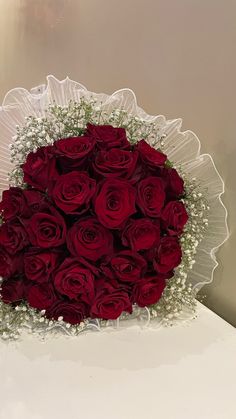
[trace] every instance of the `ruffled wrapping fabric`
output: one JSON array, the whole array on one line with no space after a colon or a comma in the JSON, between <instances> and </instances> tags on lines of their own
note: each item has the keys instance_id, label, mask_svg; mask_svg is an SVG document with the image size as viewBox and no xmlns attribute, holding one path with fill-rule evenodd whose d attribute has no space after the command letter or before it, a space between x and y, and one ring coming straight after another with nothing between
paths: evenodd
<instances>
[{"instance_id":1,"label":"ruffled wrapping fabric","mask_svg":"<svg viewBox=\"0 0 236 419\"><path fill-rule=\"evenodd\" d=\"M210 210L208 217L209 225L206 235L199 245L195 259L195 263L192 270L188 274L187 282L192 283L197 293L203 285L210 283L213 279L213 273L218 264L215 254L218 249L228 238L227 211L220 196L224 193L224 183L210 155L206 154L200 154L200 142L196 135L190 131L181 132L182 119L167 120L163 115L151 116L138 106L135 95L131 89L122 89L115 92L111 95L90 92L81 84L67 78L61 82L51 75L47 77L47 84L35 87L30 92L23 88L16 88L9 91L5 97L0 112L0 194L4 189L8 189L8 174L13 169L13 165L10 161L10 152L9 145L13 142L13 138L16 134L16 125L23 126L25 122L25 117L30 116L41 117L46 116L46 111L50 104L54 103L65 107L71 100L79 102L82 97L86 99L95 98L101 105L102 109L109 113L116 109L124 109L129 113L155 125L159 132L165 134L164 146L162 150L177 167L181 165L182 170L186 173L189 179L197 178L203 189L206 189Z\"/></svg>"}]
</instances>

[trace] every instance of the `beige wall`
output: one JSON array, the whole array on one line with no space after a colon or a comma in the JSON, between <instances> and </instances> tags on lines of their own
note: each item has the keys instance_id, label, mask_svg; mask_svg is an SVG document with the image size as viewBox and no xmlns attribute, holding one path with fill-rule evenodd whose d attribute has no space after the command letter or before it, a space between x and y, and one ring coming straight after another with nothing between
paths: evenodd
<instances>
[{"instance_id":1,"label":"beige wall","mask_svg":"<svg viewBox=\"0 0 236 419\"><path fill-rule=\"evenodd\" d=\"M236 260L235 256L236 240L235 228L236 224L236 61L236 0L56 0L0 0L0 98L10 88L18 86L30 87L44 82L46 75L51 73L62 79L67 75L83 83L91 90L109 92L122 87L130 87L136 92L139 103L150 113L163 113L169 118L184 117L184 128L192 129L201 138L203 151L211 153L226 183L226 193L224 199L229 211L229 222L231 237L218 254L220 265L215 273L215 283L203 289L207 296L205 303L224 318L236 325Z\"/></svg>"}]
</instances>

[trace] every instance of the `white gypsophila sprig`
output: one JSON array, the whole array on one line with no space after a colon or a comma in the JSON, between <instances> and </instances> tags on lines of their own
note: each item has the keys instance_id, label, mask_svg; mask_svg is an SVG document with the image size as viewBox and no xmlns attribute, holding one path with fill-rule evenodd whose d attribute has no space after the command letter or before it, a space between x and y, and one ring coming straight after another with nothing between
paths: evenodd
<instances>
[{"instance_id":1,"label":"white gypsophila sprig","mask_svg":"<svg viewBox=\"0 0 236 419\"><path fill-rule=\"evenodd\" d=\"M54 104L49 107L44 118L37 118L30 116L26 118L25 125L17 128L17 133L11 146L11 159L15 166L10 176L11 184L24 187L22 170L21 166L30 152L34 152L42 146L53 144L57 139L80 135L84 133L87 123L102 124L110 124L116 127L126 128L127 136L131 144L135 144L139 140L143 138L151 145L156 148L161 149L165 140L166 134L156 125L152 122L148 122L129 114L123 109L116 109L109 113L102 109L101 104L92 98L89 102L82 98L79 103L71 101L68 106L64 107ZM197 248L204 236L208 225L208 214L209 208L206 197L207 191L202 190L196 179L189 180L187 174L180 172L185 182L185 193L182 200L187 210L189 218L180 239L182 251L182 261L175 271L173 277L168 280L167 285L160 300L147 310L151 318L158 318L165 324L172 324L175 319L181 318L182 314L187 310L194 317L196 305L196 294L188 280L188 275L194 265ZM25 328L30 329L32 333L38 333L42 336L59 331L72 335L76 335L89 328L100 328L106 326L110 322L88 319L76 326L65 323L61 317L57 321L46 319L44 310L40 312L32 308L28 304L22 303L18 306L13 307L0 301L0 335L5 339L14 339L18 337L21 330ZM134 306L134 317L140 311ZM121 317L130 317L126 314ZM172 166L171 162L167 163Z\"/></svg>"}]
</instances>

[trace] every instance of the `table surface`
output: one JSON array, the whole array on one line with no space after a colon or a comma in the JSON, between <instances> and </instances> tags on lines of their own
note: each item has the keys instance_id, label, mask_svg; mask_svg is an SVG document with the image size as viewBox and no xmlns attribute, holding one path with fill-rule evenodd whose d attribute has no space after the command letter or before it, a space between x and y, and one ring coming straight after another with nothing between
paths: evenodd
<instances>
[{"instance_id":1,"label":"table surface","mask_svg":"<svg viewBox=\"0 0 236 419\"><path fill-rule=\"evenodd\" d=\"M0 343L0 419L127 419L155 419L159 417L165 419L235 419L236 415L235 393L236 361L236 330L222 319L200 304L198 319L190 323L169 328L141 329L137 326L112 332L90 333L74 338L62 337L41 342L34 337L26 337L17 343Z\"/></svg>"}]
</instances>

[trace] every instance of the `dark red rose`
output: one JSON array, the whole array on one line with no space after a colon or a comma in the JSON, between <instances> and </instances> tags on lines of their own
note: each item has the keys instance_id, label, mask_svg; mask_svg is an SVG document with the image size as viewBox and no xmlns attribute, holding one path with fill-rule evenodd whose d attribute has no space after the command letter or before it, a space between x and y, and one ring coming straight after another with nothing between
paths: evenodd
<instances>
[{"instance_id":1,"label":"dark red rose","mask_svg":"<svg viewBox=\"0 0 236 419\"><path fill-rule=\"evenodd\" d=\"M166 284L165 280L163 277L153 276L146 276L137 283L134 287L132 295L132 301L141 307L149 306L158 302L161 297Z\"/></svg>"},{"instance_id":2,"label":"dark red rose","mask_svg":"<svg viewBox=\"0 0 236 419\"><path fill-rule=\"evenodd\" d=\"M49 213L53 212L51 210L52 206L49 202L44 194L36 190L32 189L27 189L22 191L25 198L27 202L27 204L30 214L31 215L35 213L41 212L45 212Z\"/></svg>"},{"instance_id":3,"label":"dark red rose","mask_svg":"<svg viewBox=\"0 0 236 419\"><path fill-rule=\"evenodd\" d=\"M167 157L165 154L160 151L157 150L149 145L145 140L142 140L138 142L136 146L136 150L138 151L142 161L146 165L150 168L152 169L156 169L156 167L162 166L165 164Z\"/></svg>"},{"instance_id":4,"label":"dark red rose","mask_svg":"<svg viewBox=\"0 0 236 419\"><path fill-rule=\"evenodd\" d=\"M166 186L166 193L168 197L172 199L181 196L184 192L184 182L176 170L177 169L171 168L164 168L162 171L162 178Z\"/></svg>"},{"instance_id":5,"label":"dark red rose","mask_svg":"<svg viewBox=\"0 0 236 419\"><path fill-rule=\"evenodd\" d=\"M88 158L91 154L95 145L95 140L91 137L82 136L78 137L72 137L58 140L54 144L55 150L59 157L60 166L64 172L64 169L69 170L67 169L79 168L85 164Z\"/></svg>"},{"instance_id":6,"label":"dark red rose","mask_svg":"<svg viewBox=\"0 0 236 419\"><path fill-rule=\"evenodd\" d=\"M138 154L137 152L133 152L127 151L120 149L113 148L108 150L102 150L98 152L93 163L93 168L96 174L109 178L120 177L128 179L134 174L136 167L137 162Z\"/></svg>"},{"instance_id":7,"label":"dark red rose","mask_svg":"<svg viewBox=\"0 0 236 419\"><path fill-rule=\"evenodd\" d=\"M101 279L96 282L96 292L95 299L92 305L90 312L90 316L94 318L100 318L109 320L115 320L125 311L132 313L132 305L129 298L128 294L120 288L114 286L109 282L107 282Z\"/></svg>"},{"instance_id":8,"label":"dark red rose","mask_svg":"<svg viewBox=\"0 0 236 419\"><path fill-rule=\"evenodd\" d=\"M89 123L87 125L86 136L90 136L94 138L99 149L109 149L114 148L125 149L130 150L130 144L126 136L126 132L124 128L117 128L110 125L94 125Z\"/></svg>"},{"instance_id":9,"label":"dark red rose","mask_svg":"<svg viewBox=\"0 0 236 419\"><path fill-rule=\"evenodd\" d=\"M50 182L56 180L58 176L58 173L56 167L56 159L51 146L40 147L36 152L30 152L27 157L26 162L22 166L24 174L24 182L40 190L46 190Z\"/></svg>"},{"instance_id":10,"label":"dark red rose","mask_svg":"<svg viewBox=\"0 0 236 419\"><path fill-rule=\"evenodd\" d=\"M53 187L49 189L49 193L52 197L56 205L63 211L67 214L81 214L87 211L90 203L90 201L95 192L96 188L96 181L88 176L85 172L80 172L74 171L60 176L55 183Z\"/></svg>"},{"instance_id":11,"label":"dark red rose","mask_svg":"<svg viewBox=\"0 0 236 419\"><path fill-rule=\"evenodd\" d=\"M187 212L183 203L178 201L170 201L164 208L162 211L161 216L163 226L167 231L169 235L180 235L182 232L184 227L188 220L188 216Z\"/></svg>"},{"instance_id":12,"label":"dark red rose","mask_svg":"<svg viewBox=\"0 0 236 419\"><path fill-rule=\"evenodd\" d=\"M30 306L37 309L41 310L45 310L49 308L53 305L56 300L57 296L56 298L55 292L51 284L49 283L43 283L41 284L37 284L29 285L27 291L27 300Z\"/></svg>"},{"instance_id":13,"label":"dark red rose","mask_svg":"<svg viewBox=\"0 0 236 419\"><path fill-rule=\"evenodd\" d=\"M3 278L8 278L17 272L17 273L21 273L22 271L22 257L21 253L15 254L16 255L11 255L7 252L5 248L1 247L0 248L0 276L5 277Z\"/></svg>"},{"instance_id":14,"label":"dark red rose","mask_svg":"<svg viewBox=\"0 0 236 419\"><path fill-rule=\"evenodd\" d=\"M67 244L68 248L72 255L77 256L81 256L89 259L93 261L97 260L101 257L108 254L112 253L113 247L113 237L111 232L98 222L98 220L94 217L90 217L83 220L76 222L71 228L67 236Z\"/></svg>"},{"instance_id":15,"label":"dark red rose","mask_svg":"<svg viewBox=\"0 0 236 419\"><path fill-rule=\"evenodd\" d=\"M160 240L160 226L158 221L153 221L147 218L143 218L139 219L132 219L128 221L122 233L122 242L124 246L131 247L132 250L137 251L149 249L157 246Z\"/></svg>"},{"instance_id":16,"label":"dark red rose","mask_svg":"<svg viewBox=\"0 0 236 419\"><path fill-rule=\"evenodd\" d=\"M128 250L119 252L110 258L109 265L111 269L117 278L121 281L133 283L140 279L143 275L146 268L146 262L144 258L139 254Z\"/></svg>"},{"instance_id":17,"label":"dark red rose","mask_svg":"<svg viewBox=\"0 0 236 419\"><path fill-rule=\"evenodd\" d=\"M0 202L0 212L3 212L3 216L5 221L11 220L16 217L19 216L27 216L29 212L29 210L27 206L26 200L23 193L23 190L17 187L11 187L7 190L3 191L2 198L2 202Z\"/></svg>"},{"instance_id":18,"label":"dark red rose","mask_svg":"<svg viewBox=\"0 0 236 419\"><path fill-rule=\"evenodd\" d=\"M56 290L62 295L67 297L71 300L80 301L89 304L93 301L94 297L94 276L92 272L88 269L83 266L75 259L67 258L61 265L55 274L53 280L54 285Z\"/></svg>"},{"instance_id":19,"label":"dark red rose","mask_svg":"<svg viewBox=\"0 0 236 419\"><path fill-rule=\"evenodd\" d=\"M161 179L157 177L150 176L146 178L139 182L137 189L138 189L137 199L137 203L141 210L144 215L152 217L160 217L161 210L164 204L165 197L165 193L163 183Z\"/></svg>"},{"instance_id":20,"label":"dark red rose","mask_svg":"<svg viewBox=\"0 0 236 419\"><path fill-rule=\"evenodd\" d=\"M58 320L59 317L62 317L65 322L72 324L80 324L88 315L88 306L85 304L81 302L68 302L61 300L57 300L46 312L46 316L50 319Z\"/></svg>"},{"instance_id":21,"label":"dark red rose","mask_svg":"<svg viewBox=\"0 0 236 419\"><path fill-rule=\"evenodd\" d=\"M28 236L26 231L23 225L16 219L17 220L5 222L1 227L0 225L0 242L1 244L6 250L9 254L14 254L18 252L22 249L29 244Z\"/></svg>"},{"instance_id":22,"label":"dark red rose","mask_svg":"<svg viewBox=\"0 0 236 419\"><path fill-rule=\"evenodd\" d=\"M128 181L123 180L119 179L107 179L102 185L95 200L95 211L99 221L106 227L112 229L121 228L123 224L128 218L128 217L136 212L135 203L135 197L136 193L135 190Z\"/></svg>"},{"instance_id":23,"label":"dark red rose","mask_svg":"<svg viewBox=\"0 0 236 419\"><path fill-rule=\"evenodd\" d=\"M167 236L162 238L158 247L155 251L154 256L153 265L155 270L159 273L166 273L170 271L179 265L181 261L182 255L182 251L177 238L173 237L167 237Z\"/></svg>"},{"instance_id":24,"label":"dark red rose","mask_svg":"<svg viewBox=\"0 0 236 419\"><path fill-rule=\"evenodd\" d=\"M31 249L24 254L24 270L26 278L29 280L39 283L47 282L50 278L55 269L57 268L61 254L59 252L51 250L49 251L43 251L39 248L29 248Z\"/></svg>"},{"instance_id":25,"label":"dark red rose","mask_svg":"<svg viewBox=\"0 0 236 419\"><path fill-rule=\"evenodd\" d=\"M1 283L1 288L0 292L2 301L7 304L17 302L21 302L24 297L24 281L20 278L16 278L12 277L14 278L6 279Z\"/></svg>"},{"instance_id":26,"label":"dark red rose","mask_svg":"<svg viewBox=\"0 0 236 419\"><path fill-rule=\"evenodd\" d=\"M49 214L45 213L38 213L33 215L28 224L28 233L29 239L32 245L44 248L48 248L57 247L61 245L65 242L66 236L66 228L64 220L59 213L55 211L54 215Z\"/></svg>"}]
</instances>

